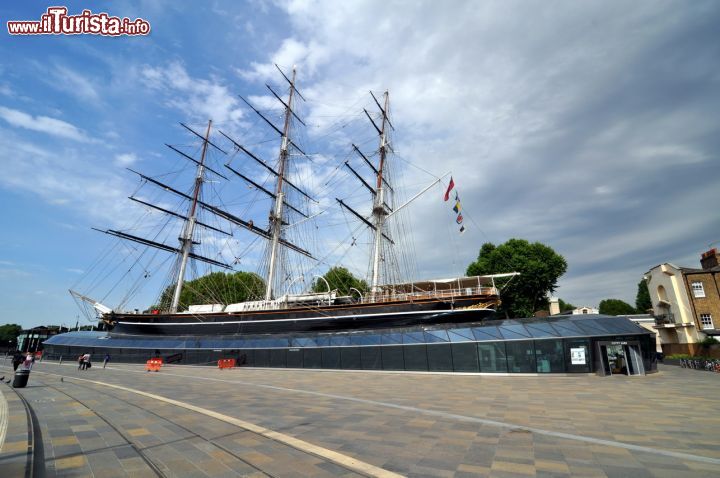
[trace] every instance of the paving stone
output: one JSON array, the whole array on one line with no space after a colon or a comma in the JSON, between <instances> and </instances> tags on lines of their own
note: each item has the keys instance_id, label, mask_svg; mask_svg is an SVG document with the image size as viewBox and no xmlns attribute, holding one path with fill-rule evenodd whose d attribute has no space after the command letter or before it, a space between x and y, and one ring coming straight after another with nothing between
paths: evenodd
<instances>
[{"instance_id":1,"label":"paving stone","mask_svg":"<svg viewBox=\"0 0 720 478\"><path fill-rule=\"evenodd\" d=\"M694 373L674 367L661 367L660 373L635 379L576 376L511 377L332 372L266 369L237 369L221 373L212 368L169 366L156 374L143 374L140 366L115 364L110 369L81 373L73 368L47 362L38 364L36 372L61 373L69 378L61 383L56 376L33 373L35 383L48 382L42 387L28 387L20 392L31 402L41 424L42 438L50 476L154 476L154 472L129 444L129 440L154 464L170 476L288 476L350 476L354 474L338 464L236 426L146 397L86 382L73 382L72 376L121 385L185 402L265 427L391 471L410 476L618 476L695 477L720 475L718 466L689 459L554 436L518 428L523 427L642 446L652 450L669 450L720 459L720 416L707 412L720 408L720 374ZM22 430L9 434L2 456L11 449L22 453ZM507 426L497 426L481 420L494 420Z\"/></svg>"}]
</instances>

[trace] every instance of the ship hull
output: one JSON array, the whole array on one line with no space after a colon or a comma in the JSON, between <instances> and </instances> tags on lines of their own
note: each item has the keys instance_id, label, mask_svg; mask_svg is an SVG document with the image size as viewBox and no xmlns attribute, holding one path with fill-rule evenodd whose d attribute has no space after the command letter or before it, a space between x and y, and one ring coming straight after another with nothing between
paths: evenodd
<instances>
[{"instance_id":1,"label":"ship hull","mask_svg":"<svg viewBox=\"0 0 720 478\"><path fill-rule=\"evenodd\" d=\"M295 332L364 330L380 328L456 323L479 322L494 315L493 309L467 308L479 301L478 297L464 297L453 301L429 300L425 301L372 304L351 304L296 308L280 310L236 313L180 314L115 314L113 334L170 335L208 335L253 334Z\"/></svg>"}]
</instances>

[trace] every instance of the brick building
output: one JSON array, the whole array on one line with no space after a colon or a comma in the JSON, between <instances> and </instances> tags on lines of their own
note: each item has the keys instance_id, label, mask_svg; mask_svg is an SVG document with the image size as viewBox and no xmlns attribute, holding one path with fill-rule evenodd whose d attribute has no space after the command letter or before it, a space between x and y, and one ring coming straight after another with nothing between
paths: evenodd
<instances>
[{"instance_id":1,"label":"brick building","mask_svg":"<svg viewBox=\"0 0 720 478\"><path fill-rule=\"evenodd\" d=\"M681 267L668 263L661 264L651 269L645 274L651 298L657 331L665 354L681 353L698 354L703 353L698 343L706 337L712 335L720 335L719 325L720 319L720 255L715 248L702 254L700 269Z\"/></svg>"},{"instance_id":2,"label":"brick building","mask_svg":"<svg viewBox=\"0 0 720 478\"><path fill-rule=\"evenodd\" d=\"M688 292L693 313L696 318L698 327L705 335L720 335L720 253L714 248L702 254L701 263L702 269L695 270L685 269L683 275Z\"/></svg>"}]
</instances>

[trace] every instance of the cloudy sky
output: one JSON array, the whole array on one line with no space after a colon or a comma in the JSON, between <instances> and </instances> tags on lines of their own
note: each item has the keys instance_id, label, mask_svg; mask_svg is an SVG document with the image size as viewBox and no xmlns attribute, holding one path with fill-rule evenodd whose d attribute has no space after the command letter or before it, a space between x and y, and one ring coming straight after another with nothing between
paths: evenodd
<instances>
[{"instance_id":1,"label":"cloudy sky","mask_svg":"<svg viewBox=\"0 0 720 478\"><path fill-rule=\"evenodd\" d=\"M265 82L282 85L273 63L288 71L297 64L300 89L308 100L302 108L309 130L304 140L327 175L348 157L350 137L340 131L345 117L356 129L363 108L373 105L367 91L390 91L395 151L408 166L407 194L451 170L464 204L467 232L460 236L438 186L409 209L419 278L461 275L483 242L501 243L514 237L543 242L564 256L570 265L556 295L573 304L595 306L604 298L619 298L634 304L637 283L646 270L664 261L695 267L710 244L719 245L720 152L720 6L719 2L511 1L398 2L378 1L256 1L203 2L166 1L91 3L94 10L150 21L149 37L47 36L3 36L0 45L0 200L2 207L0 246L0 323L74 325L78 311L67 292L105 249L109 238L89 228L126 225L134 211L126 199L139 185L126 166L159 175L171 155L162 143L187 144L193 142L177 121L200 127L209 119L240 138L253 138L246 130L259 124L236 95L250 96L261 108L269 105ZM5 2L0 7L1 20L38 20L47 6L36 2ZM341 242L347 238L347 230L320 240ZM84 4L70 2L69 13L79 13ZM308 188L318 189L319 180L308 177Z\"/></svg>"}]
</instances>

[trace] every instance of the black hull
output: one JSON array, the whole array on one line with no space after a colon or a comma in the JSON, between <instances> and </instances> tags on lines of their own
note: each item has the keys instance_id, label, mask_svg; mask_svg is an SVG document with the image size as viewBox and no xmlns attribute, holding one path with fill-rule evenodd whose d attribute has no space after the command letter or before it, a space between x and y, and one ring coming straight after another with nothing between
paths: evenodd
<instances>
[{"instance_id":1,"label":"black hull","mask_svg":"<svg viewBox=\"0 0 720 478\"><path fill-rule=\"evenodd\" d=\"M470 309L465 307L478 302L477 298L464 298L451 303L437 300L411 303L361 304L290 309L279 311L247 312L243 313L177 314L149 315L145 314L115 315L116 325L111 333L134 335L195 335L269 334L291 332L370 330L379 328L402 327L437 324L479 322L494 315L493 309Z\"/></svg>"}]
</instances>

